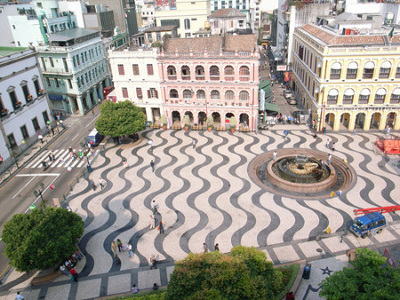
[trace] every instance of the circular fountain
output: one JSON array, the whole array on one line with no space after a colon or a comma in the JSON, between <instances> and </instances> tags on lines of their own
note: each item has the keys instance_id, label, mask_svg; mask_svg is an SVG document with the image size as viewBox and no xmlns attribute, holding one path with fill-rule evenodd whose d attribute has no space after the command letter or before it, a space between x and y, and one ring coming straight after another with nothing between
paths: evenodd
<instances>
[{"instance_id":1,"label":"circular fountain","mask_svg":"<svg viewBox=\"0 0 400 300\"><path fill-rule=\"evenodd\" d=\"M250 164L250 177L260 186L274 193L289 196L297 196L310 199L325 197L333 191L346 190L352 186L355 176L353 170L345 163L340 159L336 157L332 158L331 164L327 165L328 158L328 154L319 151L302 149L284 149L279 151L277 158L273 160L273 152L269 152L261 155L253 160Z\"/></svg>"}]
</instances>

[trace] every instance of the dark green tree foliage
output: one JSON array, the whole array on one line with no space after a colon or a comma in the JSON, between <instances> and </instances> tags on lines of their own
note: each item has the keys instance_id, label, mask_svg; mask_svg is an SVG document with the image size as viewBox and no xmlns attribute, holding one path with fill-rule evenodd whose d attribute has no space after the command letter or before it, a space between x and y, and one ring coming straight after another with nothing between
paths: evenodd
<instances>
[{"instance_id":1,"label":"dark green tree foliage","mask_svg":"<svg viewBox=\"0 0 400 300\"><path fill-rule=\"evenodd\" d=\"M354 261L350 262L353 268L344 267L342 271L335 272L321 282L322 287L319 295L331 299L369 299L400 299L400 270L394 268L386 263L386 257L382 256L379 252L371 250L367 248L357 249Z\"/></svg>"},{"instance_id":2,"label":"dark green tree foliage","mask_svg":"<svg viewBox=\"0 0 400 300\"><path fill-rule=\"evenodd\" d=\"M281 288L282 282L282 272L273 268L272 262L268 261L265 253L252 247L250 248L239 246L233 248L229 255L218 252L212 252L204 254L190 254L183 260L176 263L174 271L171 276L166 299L242 299L275 299L277 294Z\"/></svg>"},{"instance_id":3,"label":"dark green tree foliage","mask_svg":"<svg viewBox=\"0 0 400 300\"><path fill-rule=\"evenodd\" d=\"M83 233L83 221L80 216L65 209L61 208L48 207L44 209L36 209L28 214L17 214L13 216L11 220L5 223L2 238L6 245L4 253L10 260L10 263L16 270L28 272L35 269L44 269L56 266L62 262L66 257L70 257L76 250L75 245Z\"/></svg>"},{"instance_id":4,"label":"dark green tree foliage","mask_svg":"<svg viewBox=\"0 0 400 300\"><path fill-rule=\"evenodd\" d=\"M115 103L111 101L107 101L101 105L101 114L97 121L96 120L95 126L99 133L105 136L117 137L125 135L132 135L144 129L145 129L146 116L142 111L142 109L136 106L131 102L127 100L122 102Z\"/></svg>"}]
</instances>

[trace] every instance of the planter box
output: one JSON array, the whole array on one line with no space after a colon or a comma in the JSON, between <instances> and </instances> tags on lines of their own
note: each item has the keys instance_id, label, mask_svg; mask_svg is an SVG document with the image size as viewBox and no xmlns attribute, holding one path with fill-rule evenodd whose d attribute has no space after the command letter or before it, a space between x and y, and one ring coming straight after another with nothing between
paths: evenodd
<instances>
[{"instance_id":1,"label":"planter box","mask_svg":"<svg viewBox=\"0 0 400 300\"><path fill-rule=\"evenodd\" d=\"M226 127L224 126L217 126L216 129L218 131L226 131Z\"/></svg>"},{"instance_id":2,"label":"planter box","mask_svg":"<svg viewBox=\"0 0 400 300\"><path fill-rule=\"evenodd\" d=\"M153 129L160 129L160 125L158 124L153 124L155 125L150 125L150 128Z\"/></svg>"},{"instance_id":3,"label":"planter box","mask_svg":"<svg viewBox=\"0 0 400 300\"><path fill-rule=\"evenodd\" d=\"M239 130L239 132L250 132L250 128L248 127L240 127Z\"/></svg>"},{"instance_id":4,"label":"planter box","mask_svg":"<svg viewBox=\"0 0 400 300\"><path fill-rule=\"evenodd\" d=\"M183 128L179 125L174 125L170 128L173 130L180 130Z\"/></svg>"}]
</instances>

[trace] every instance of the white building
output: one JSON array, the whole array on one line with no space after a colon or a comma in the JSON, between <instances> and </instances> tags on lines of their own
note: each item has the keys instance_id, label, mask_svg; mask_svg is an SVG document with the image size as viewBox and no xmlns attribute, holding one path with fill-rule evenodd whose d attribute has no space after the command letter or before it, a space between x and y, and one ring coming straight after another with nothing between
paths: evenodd
<instances>
[{"instance_id":1,"label":"white building","mask_svg":"<svg viewBox=\"0 0 400 300\"><path fill-rule=\"evenodd\" d=\"M220 9L216 11L208 17L209 23L210 21L211 33L212 35L216 35L229 33L233 34L234 33L245 33L246 27L246 14L234 8L228 9Z\"/></svg>"},{"instance_id":2,"label":"white building","mask_svg":"<svg viewBox=\"0 0 400 300\"><path fill-rule=\"evenodd\" d=\"M20 153L26 150L31 144L37 140L38 132L43 133L47 131L46 126L47 121L53 120L47 96L43 90L43 84L34 50L16 47L12 49L8 48L4 49L0 48L0 128L1 132L0 137L0 172L6 169L15 162L11 155Z\"/></svg>"},{"instance_id":3,"label":"white building","mask_svg":"<svg viewBox=\"0 0 400 300\"><path fill-rule=\"evenodd\" d=\"M60 13L58 3L56 0L41 0L43 1L34 0L32 2L34 10L25 11L24 14L16 16L10 16L8 17L14 41L16 46L22 46L27 47L31 45L36 46L48 43L48 35L55 32L77 27L77 20L75 15L71 12L66 12Z\"/></svg>"},{"instance_id":4,"label":"white building","mask_svg":"<svg viewBox=\"0 0 400 300\"><path fill-rule=\"evenodd\" d=\"M135 50L109 51L109 58L111 66L117 101L121 101L130 100L137 106L142 108L147 117L147 121L155 122L159 120L162 104L160 85L160 79L157 62L157 52L158 48L154 48L144 49L140 48Z\"/></svg>"},{"instance_id":5,"label":"white building","mask_svg":"<svg viewBox=\"0 0 400 300\"><path fill-rule=\"evenodd\" d=\"M274 10L278 8L278 1L280 0L261 0L259 6L260 6L260 10L264 12L272 13L273 11ZM254 1L258 1L256 0L251 0Z\"/></svg>"},{"instance_id":6,"label":"white building","mask_svg":"<svg viewBox=\"0 0 400 300\"><path fill-rule=\"evenodd\" d=\"M77 27L83 28L85 27L84 18L84 14L88 13L87 12L87 9L84 1L79 0L75 1L68 0L64 0L62 1L58 1L60 11L65 12L71 11L75 15L77 23Z\"/></svg>"},{"instance_id":7,"label":"white building","mask_svg":"<svg viewBox=\"0 0 400 300\"><path fill-rule=\"evenodd\" d=\"M103 43L100 37L100 32L83 28L75 28L54 33L49 35L49 46L37 46L38 58L49 97L52 102L53 111L60 112L67 114L85 114L100 101L104 98L102 91L106 87L110 85Z\"/></svg>"},{"instance_id":8,"label":"white building","mask_svg":"<svg viewBox=\"0 0 400 300\"><path fill-rule=\"evenodd\" d=\"M354 14L379 14L385 18L385 24L400 24L400 3L397 1L368 1L362 2L358 0L345 0L345 11Z\"/></svg>"},{"instance_id":9,"label":"white building","mask_svg":"<svg viewBox=\"0 0 400 300\"><path fill-rule=\"evenodd\" d=\"M224 0L210 0L211 8L211 13L215 12L217 10L222 9L235 8L246 14L246 19L249 26L250 28L250 0L228 0L230 1Z\"/></svg>"}]
</instances>

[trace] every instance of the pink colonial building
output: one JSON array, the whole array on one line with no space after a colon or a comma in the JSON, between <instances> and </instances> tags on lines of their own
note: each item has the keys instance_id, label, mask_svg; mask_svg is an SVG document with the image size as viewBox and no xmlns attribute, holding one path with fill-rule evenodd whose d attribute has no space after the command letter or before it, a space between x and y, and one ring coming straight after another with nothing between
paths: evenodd
<instances>
[{"instance_id":1,"label":"pink colonial building","mask_svg":"<svg viewBox=\"0 0 400 300\"><path fill-rule=\"evenodd\" d=\"M216 36L186 39L168 39L164 46L164 50L158 54L158 61L163 108L164 113L172 124L180 124L184 115L188 115L194 124L205 124L206 118L212 114L215 125L223 125L228 122L230 117L235 116L238 123L243 126L249 126L251 131L256 128L258 115L259 55L255 35L228 35L226 36Z\"/></svg>"}]
</instances>

